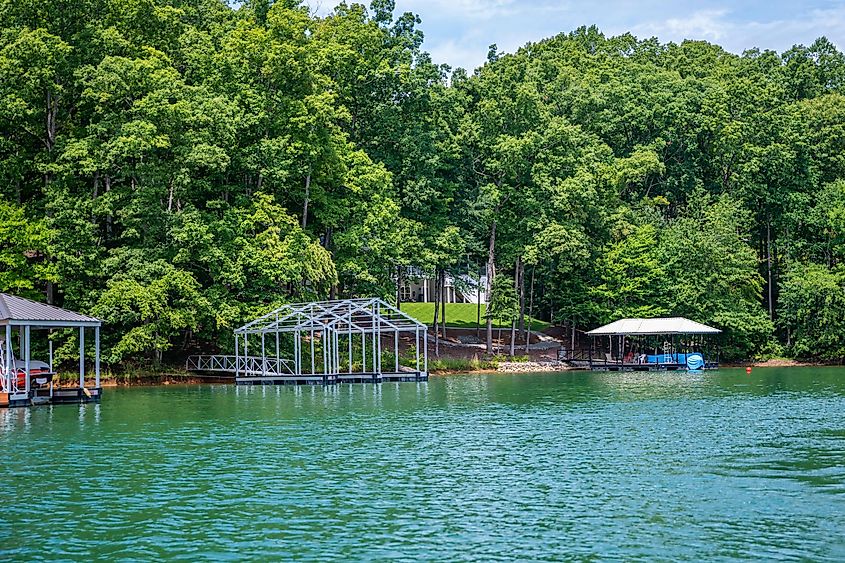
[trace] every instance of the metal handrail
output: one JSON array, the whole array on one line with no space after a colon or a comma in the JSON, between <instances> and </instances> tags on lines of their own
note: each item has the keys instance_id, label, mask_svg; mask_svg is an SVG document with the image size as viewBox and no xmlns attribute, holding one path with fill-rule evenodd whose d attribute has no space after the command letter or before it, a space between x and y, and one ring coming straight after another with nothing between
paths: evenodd
<instances>
[{"instance_id":1,"label":"metal handrail","mask_svg":"<svg viewBox=\"0 0 845 563\"><path fill-rule=\"evenodd\" d=\"M295 375L295 369L292 361L285 359L280 359L256 356L212 355L197 355L186 358L186 371L202 371L236 373L248 375L261 375L272 376Z\"/></svg>"}]
</instances>

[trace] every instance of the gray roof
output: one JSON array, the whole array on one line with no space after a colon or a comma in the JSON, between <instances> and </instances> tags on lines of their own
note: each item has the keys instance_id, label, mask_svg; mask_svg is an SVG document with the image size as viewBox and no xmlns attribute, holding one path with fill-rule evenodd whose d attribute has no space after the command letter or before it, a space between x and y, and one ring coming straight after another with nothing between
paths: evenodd
<instances>
[{"instance_id":1,"label":"gray roof","mask_svg":"<svg viewBox=\"0 0 845 563\"><path fill-rule=\"evenodd\" d=\"M587 334L595 336L650 335L693 334L720 334L721 330L681 317L673 318L631 319L622 319L588 332Z\"/></svg>"},{"instance_id":2,"label":"gray roof","mask_svg":"<svg viewBox=\"0 0 845 563\"><path fill-rule=\"evenodd\" d=\"M99 319L71 311L4 293L0 293L0 325L18 325L70 327L81 326L100 326L101 322Z\"/></svg>"}]
</instances>

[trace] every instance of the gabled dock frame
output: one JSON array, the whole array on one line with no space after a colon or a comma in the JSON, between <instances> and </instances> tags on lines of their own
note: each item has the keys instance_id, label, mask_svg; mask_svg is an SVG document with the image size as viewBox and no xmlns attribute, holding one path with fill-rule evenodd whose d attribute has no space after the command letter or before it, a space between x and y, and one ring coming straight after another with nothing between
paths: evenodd
<instances>
[{"instance_id":1,"label":"gabled dock frame","mask_svg":"<svg viewBox=\"0 0 845 563\"><path fill-rule=\"evenodd\" d=\"M231 359L238 384L323 384L344 382L414 381L427 380L428 373L427 326L380 299L370 298L294 304L286 305L235 330L235 356ZM400 337L413 334L415 345L415 363L412 369L400 365ZM286 358L282 353L283 343L290 348L291 342L282 342L282 334L292 341L292 354ZM391 363L385 370L384 339L392 345L387 357ZM258 340L250 342L251 336Z\"/></svg>"}]
</instances>

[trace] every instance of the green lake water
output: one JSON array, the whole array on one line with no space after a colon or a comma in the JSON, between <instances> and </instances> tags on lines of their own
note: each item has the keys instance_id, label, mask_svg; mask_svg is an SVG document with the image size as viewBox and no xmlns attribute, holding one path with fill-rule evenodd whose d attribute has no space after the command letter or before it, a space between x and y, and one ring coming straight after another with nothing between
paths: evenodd
<instances>
[{"instance_id":1,"label":"green lake water","mask_svg":"<svg viewBox=\"0 0 845 563\"><path fill-rule=\"evenodd\" d=\"M107 390L102 404L0 410L0 559L131 560L417 560L704 559L784 559L845 560L845 369L784 369L728 370L700 375L677 373L440 376L424 383L303 388L174 386Z\"/></svg>"}]
</instances>

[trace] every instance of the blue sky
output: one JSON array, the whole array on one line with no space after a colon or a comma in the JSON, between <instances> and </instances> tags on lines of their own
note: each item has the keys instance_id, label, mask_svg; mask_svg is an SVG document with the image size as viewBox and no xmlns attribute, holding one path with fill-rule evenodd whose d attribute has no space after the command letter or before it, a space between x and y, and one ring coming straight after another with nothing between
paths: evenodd
<instances>
[{"instance_id":1,"label":"blue sky","mask_svg":"<svg viewBox=\"0 0 845 563\"><path fill-rule=\"evenodd\" d=\"M615 35L629 31L642 38L656 36L663 42L689 39L701 39L720 44L727 49L739 53L754 46L782 51L797 43L809 44L818 36L825 35L841 49L845 48L845 0L761 0L709 2L642 0L634 3L618 0L589 2L538 0L396 0L398 12L411 11L420 15L423 21L421 28L426 35L425 49L432 53L435 62L472 69L484 62L490 44L496 43L501 51L512 52L527 42L541 39L585 25L596 24L606 35ZM325 14L338 4L338 0L307 0L316 13Z\"/></svg>"}]
</instances>

